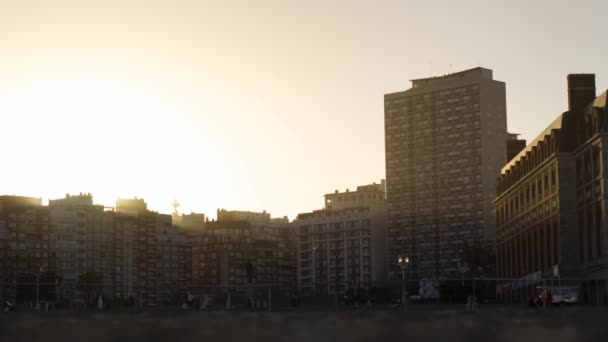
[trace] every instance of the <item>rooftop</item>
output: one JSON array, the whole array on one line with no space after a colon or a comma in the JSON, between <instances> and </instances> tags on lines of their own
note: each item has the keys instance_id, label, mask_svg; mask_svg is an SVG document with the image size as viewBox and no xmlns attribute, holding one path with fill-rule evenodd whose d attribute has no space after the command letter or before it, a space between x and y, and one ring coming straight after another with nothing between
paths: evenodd
<instances>
[{"instance_id":1,"label":"rooftop","mask_svg":"<svg viewBox=\"0 0 608 342\"><path fill-rule=\"evenodd\" d=\"M519 161L529 152L536 146L547 136L551 134L552 130L558 130L562 128L564 123L565 114L569 112L565 112L561 114L548 126L532 141L523 149L501 169L501 173L504 174ZM608 107L608 90L597 97L595 99L588 107L590 109L593 107Z\"/></svg>"}]
</instances>

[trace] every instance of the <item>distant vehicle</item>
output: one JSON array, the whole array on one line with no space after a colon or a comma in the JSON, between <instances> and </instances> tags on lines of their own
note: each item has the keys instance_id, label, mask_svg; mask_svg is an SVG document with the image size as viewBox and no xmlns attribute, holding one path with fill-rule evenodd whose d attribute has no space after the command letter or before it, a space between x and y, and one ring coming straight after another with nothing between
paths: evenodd
<instances>
[{"instance_id":1,"label":"distant vehicle","mask_svg":"<svg viewBox=\"0 0 608 342\"><path fill-rule=\"evenodd\" d=\"M552 304L560 305L561 304L573 304L579 302L579 288L576 286L549 286L545 287L539 287L541 290L546 288L550 294L551 292L552 298Z\"/></svg>"},{"instance_id":2,"label":"distant vehicle","mask_svg":"<svg viewBox=\"0 0 608 342\"><path fill-rule=\"evenodd\" d=\"M543 291L547 291L547 298L548 304L558 305L567 304L571 304L578 303L579 299L579 288L576 286L538 286L535 288L539 291L537 295L530 299L529 304L531 306L543 306Z\"/></svg>"},{"instance_id":3,"label":"distant vehicle","mask_svg":"<svg viewBox=\"0 0 608 342\"><path fill-rule=\"evenodd\" d=\"M437 300L441 297L438 289L439 285L439 281L436 279L421 279L419 283L419 291L418 295L414 295L410 296L410 300L415 301Z\"/></svg>"}]
</instances>

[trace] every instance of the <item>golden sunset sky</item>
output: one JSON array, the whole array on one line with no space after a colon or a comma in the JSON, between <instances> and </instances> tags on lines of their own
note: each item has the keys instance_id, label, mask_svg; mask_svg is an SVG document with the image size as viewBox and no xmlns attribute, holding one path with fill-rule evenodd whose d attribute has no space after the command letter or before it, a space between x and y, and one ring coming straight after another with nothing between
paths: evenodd
<instances>
[{"instance_id":1,"label":"golden sunset sky","mask_svg":"<svg viewBox=\"0 0 608 342\"><path fill-rule=\"evenodd\" d=\"M297 213L322 208L322 194L379 181L385 176L383 94L410 88L408 80L481 66L494 70L494 78L507 83L508 128L531 140L560 113L566 110L566 74L571 73L597 73L598 92L608 86L606 2L599 1L251 1L66 1L0 0L0 193L52 198L63 197L66 193L91 192L96 202L112 206L116 198L136 196L146 199L151 209L169 213L174 197L180 201L184 212L202 212L214 217L216 208L263 211L293 219Z\"/></svg>"}]
</instances>

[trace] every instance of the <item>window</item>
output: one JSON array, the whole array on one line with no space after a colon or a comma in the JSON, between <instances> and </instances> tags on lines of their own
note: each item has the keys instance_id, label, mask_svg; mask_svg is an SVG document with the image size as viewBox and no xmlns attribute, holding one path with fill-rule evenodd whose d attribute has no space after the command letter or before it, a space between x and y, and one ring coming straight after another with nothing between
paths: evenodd
<instances>
[{"instance_id":1,"label":"window","mask_svg":"<svg viewBox=\"0 0 608 342\"><path fill-rule=\"evenodd\" d=\"M579 183L579 184L583 182L583 163L582 158L580 155L576 160L577 178L577 183Z\"/></svg>"},{"instance_id":2,"label":"window","mask_svg":"<svg viewBox=\"0 0 608 342\"><path fill-rule=\"evenodd\" d=\"M554 264L558 264L560 262L559 251L559 232L558 221L557 216L553 216L552 219L553 240L553 248L554 260Z\"/></svg>"},{"instance_id":3,"label":"window","mask_svg":"<svg viewBox=\"0 0 608 342\"><path fill-rule=\"evenodd\" d=\"M594 178L600 175L600 173L601 167L600 169L601 161L601 147L597 146L593 146L593 157L594 171L594 175L593 173Z\"/></svg>"},{"instance_id":4,"label":"window","mask_svg":"<svg viewBox=\"0 0 608 342\"><path fill-rule=\"evenodd\" d=\"M546 255L546 247L545 249L546 242L545 225L546 221L539 224L540 235L539 238L539 248L540 258L539 263L540 261L540 266L539 270L540 270L544 269L546 262L545 253Z\"/></svg>"},{"instance_id":5,"label":"window","mask_svg":"<svg viewBox=\"0 0 608 342\"><path fill-rule=\"evenodd\" d=\"M597 257L602 257L604 253L603 252L603 225L602 206L601 202L596 202L595 214L596 236L596 242L597 254L596 252Z\"/></svg>"},{"instance_id":6,"label":"window","mask_svg":"<svg viewBox=\"0 0 608 342\"><path fill-rule=\"evenodd\" d=\"M532 266L534 271L538 271L539 250L537 234L537 225L534 225L531 234L531 242L533 251L532 258Z\"/></svg>"},{"instance_id":7,"label":"window","mask_svg":"<svg viewBox=\"0 0 608 342\"><path fill-rule=\"evenodd\" d=\"M585 222L587 237L587 259L590 260L593 258L592 236L593 232L592 225L592 209L589 205L586 209L586 222Z\"/></svg>"},{"instance_id":8,"label":"window","mask_svg":"<svg viewBox=\"0 0 608 342\"><path fill-rule=\"evenodd\" d=\"M578 218L577 222L579 239L579 259L581 263L585 261L584 246L584 214L582 210L581 209L578 213Z\"/></svg>"},{"instance_id":9,"label":"window","mask_svg":"<svg viewBox=\"0 0 608 342\"><path fill-rule=\"evenodd\" d=\"M591 165L590 154L590 150L586 150L584 154L584 167L585 177L585 181L589 181L591 177Z\"/></svg>"}]
</instances>

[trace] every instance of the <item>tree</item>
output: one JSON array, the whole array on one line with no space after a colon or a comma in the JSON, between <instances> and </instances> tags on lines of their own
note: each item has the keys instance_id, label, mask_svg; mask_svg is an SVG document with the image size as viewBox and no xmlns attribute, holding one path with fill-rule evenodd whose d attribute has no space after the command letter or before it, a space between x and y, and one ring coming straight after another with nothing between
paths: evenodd
<instances>
[{"instance_id":1,"label":"tree","mask_svg":"<svg viewBox=\"0 0 608 342\"><path fill-rule=\"evenodd\" d=\"M101 292L102 288L101 283L101 278L94 270L88 271L80 276L78 282L77 288L82 294L84 301L89 304L94 304L97 297Z\"/></svg>"}]
</instances>

